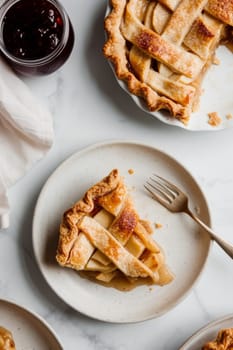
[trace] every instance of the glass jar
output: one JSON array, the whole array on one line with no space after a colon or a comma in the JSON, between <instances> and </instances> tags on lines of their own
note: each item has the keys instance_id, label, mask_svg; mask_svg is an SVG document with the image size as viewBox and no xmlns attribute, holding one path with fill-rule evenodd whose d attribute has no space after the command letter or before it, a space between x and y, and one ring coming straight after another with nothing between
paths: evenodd
<instances>
[{"instance_id":1,"label":"glass jar","mask_svg":"<svg viewBox=\"0 0 233 350\"><path fill-rule=\"evenodd\" d=\"M3 55L14 69L19 73L28 76L50 74L62 66L68 58L73 48L74 42L74 33L72 25L69 18L62 5L56 0L7 0L0 6L0 48Z\"/></svg>"}]
</instances>

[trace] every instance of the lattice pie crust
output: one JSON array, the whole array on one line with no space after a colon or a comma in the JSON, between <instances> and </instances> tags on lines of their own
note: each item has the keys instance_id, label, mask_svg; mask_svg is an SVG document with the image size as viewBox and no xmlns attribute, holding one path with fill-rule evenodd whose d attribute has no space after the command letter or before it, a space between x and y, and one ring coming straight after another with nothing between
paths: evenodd
<instances>
[{"instance_id":1,"label":"lattice pie crust","mask_svg":"<svg viewBox=\"0 0 233 350\"><path fill-rule=\"evenodd\" d=\"M162 285L170 282L173 277L166 265L164 254L158 244L153 240L151 227L147 221L141 220L133 205L132 199L129 194L122 178L119 174L119 170L115 169L102 180L93 186L85 193L84 197L80 200L71 208L64 213L60 229L60 234L56 258L59 264L63 266L72 268L79 271L85 271L86 276L90 276L96 280L104 284L108 284L123 278L132 285L136 286L139 279L143 283L157 284Z\"/></svg>"},{"instance_id":2,"label":"lattice pie crust","mask_svg":"<svg viewBox=\"0 0 233 350\"><path fill-rule=\"evenodd\" d=\"M172 115L187 124L191 113L197 109L201 90L201 83L207 69L213 62L216 48L221 42L229 40L233 41L233 0L133 0L111 0L112 9L105 21L105 27L108 37L103 49L105 57L113 62L117 77L127 83L130 92L143 98L151 111L157 111L162 109L169 110Z\"/></svg>"}]
</instances>

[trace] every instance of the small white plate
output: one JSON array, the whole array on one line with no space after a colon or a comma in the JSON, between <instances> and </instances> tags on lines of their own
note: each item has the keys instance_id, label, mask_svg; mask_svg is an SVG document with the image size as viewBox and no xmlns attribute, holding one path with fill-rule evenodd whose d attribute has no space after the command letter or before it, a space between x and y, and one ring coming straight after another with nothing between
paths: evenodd
<instances>
[{"instance_id":1,"label":"small white plate","mask_svg":"<svg viewBox=\"0 0 233 350\"><path fill-rule=\"evenodd\" d=\"M1 326L7 329L12 333L15 344L17 350L58 350L62 350L63 348L54 332L46 322L42 318L31 311L10 301L0 299L0 326Z\"/></svg>"},{"instance_id":2,"label":"small white plate","mask_svg":"<svg viewBox=\"0 0 233 350\"><path fill-rule=\"evenodd\" d=\"M208 234L201 232L197 224L184 214L172 214L152 199L146 191L143 186L148 177L154 172L174 182L189 194L191 208L198 210L200 216L206 223L210 225L210 217L206 200L198 185L189 172L173 158L155 148L140 143L119 141L98 144L78 152L62 163L50 177L44 186L38 199L34 214L33 227L33 244L36 258L41 271L50 286L65 302L80 312L97 319L112 322L136 322L159 316L173 307L184 298L196 281L206 262L210 246L210 239ZM155 286L151 289L147 286L141 286L129 292L122 292L111 288L107 288L82 278L73 270L58 266L55 260L56 249L59 232L59 225L63 212L81 198L86 190L109 173L114 168L118 168L125 179L126 184L131 188L136 207L141 217L149 220L153 223L158 222L164 226L156 231L154 236L164 249L168 264L176 276L173 282L163 287ZM128 169L134 169L134 174L130 176Z\"/></svg>"},{"instance_id":3,"label":"small white plate","mask_svg":"<svg viewBox=\"0 0 233 350\"><path fill-rule=\"evenodd\" d=\"M214 321L202 328L188 339L186 343L178 350L197 350L201 349L204 344L210 341L216 340L217 334L221 329L228 328L233 328L233 315L229 315L225 317Z\"/></svg>"},{"instance_id":4,"label":"small white plate","mask_svg":"<svg viewBox=\"0 0 233 350\"><path fill-rule=\"evenodd\" d=\"M233 113L233 86L232 81L233 75L232 52L224 46L222 45L216 50L216 56L219 60L219 65L212 65L205 76L203 81L202 88L203 92L200 99L200 105L198 111L191 114L189 123L185 125L181 122L173 117L170 116L169 112L163 111L159 111L153 112L149 111L144 102L143 99L129 92L127 84L121 80L116 76L115 71L111 62L109 62L117 81L123 90L130 95L138 107L147 113L165 123L170 125L179 127L193 131L214 131L233 127L233 119L227 119L226 116ZM217 112L222 120L221 124L214 127L208 124L208 112ZM107 3L106 16L111 12L111 6Z\"/></svg>"}]
</instances>

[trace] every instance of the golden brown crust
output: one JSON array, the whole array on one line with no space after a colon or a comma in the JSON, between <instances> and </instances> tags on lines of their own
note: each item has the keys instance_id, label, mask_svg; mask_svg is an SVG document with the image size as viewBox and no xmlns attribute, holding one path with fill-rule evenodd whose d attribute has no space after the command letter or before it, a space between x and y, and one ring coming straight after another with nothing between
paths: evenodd
<instances>
[{"instance_id":1,"label":"golden brown crust","mask_svg":"<svg viewBox=\"0 0 233 350\"><path fill-rule=\"evenodd\" d=\"M215 17L221 21L231 26L233 26L233 0L211 0L210 2L209 0L206 6L206 10L214 17Z\"/></svg>"},{"instance_id":2,"label":"golden brown crust","mask_svg":"<svg viewBox=\"0 0 233 350\"><path fill-rule=\"evenodd\" d=\"M147 108L151 111L168 110L172 116L187 124L191 113L196 110L200 95L202 78L211 64L214 56L214 52L221 39L224 23L232 25L233 11L233 0L212 0L208 2L204 0L187 1L169 0L152 1L148 0L111 0L111 10L105 21L105 28L108 37L103 49L104 56L113 63L117 78L125 82L129 91L144 100Z\"/></svg>"},{"instance_id":3,"label":"golden brown crust","mask_svg":"<svg viewBox=\"0 0 233 350\"><path fill-rule=\"evenodd\" d=\"M144 99L148 106L149 110L153 111L157 111L162 109L169 110L171 114L186 123L188 119L188 113L185 107L172 101L164 96L160 96L151 88L146 84L137 79L137 77L131 72L131 68L127 59L125 48L126 43L120 29L121 21L125 7L127 1L111 0L112 10L105 20L105 29L108 34L108 39L103 48L104 55L113 63L117 77L126 83L130 92Z\"/></svg>"},{"instance_id":4,"label":"golden brown crust","mask_svg":"<svg viewBox=\"0 0 233 350\"><path fill-rule=\"evenodd\" d=\"M77 224L83 216L91 213L98 205L98 201L99 199L103 200L103 197L108 195L114 190L115 190L121 181L121 178L117 169L113 169L110 174L101 181L95 185L90 188L84 195L83 199L79 200L74 206L66 211L63 216L62 222L60 226L60 233L58 246L56 258L61 265L65 265L69 259L69 255L72 247L75 243L75 239L76 240L79 233L78 225ZM118 191L116 191L114 195L115 197L115 206L120 203L116 200ZM123 190L120 186L120 195L123 196Z\"/></svg>"},{"instance_id":5,"label":"golden brown crust","mask_svg":"<svg viewBox=\"0 0 233 350\"><path fill-rule=\"evenodd\" d=\"M120 273L123 274L128 282L128 278L136 279L141 278L148 279L154 283L162 285L171 282L173 277L164 266L164 255L161 250L152 237L152 228L147 221L141 220L134 207L132 199L129 195L123 179L119 174L118 169L113 169L110 174L93 186L85 193L84 197L80 200L71 208L64 213L62 220L56 258L59 264L63 266L72 268L76 270L95 273L96 280L108 283ZM147 251L146 259L140 257Z\"/></svg>"},{"instance_id":6,"label":"golden brown crust","mask_svg":"<svg viewBox=\"0 0 233 350\"><path fill-rule=\"evenodd\" d=\"M5 328L0 326L0 350L16 350L15 345L12 334L10 331Z\"/></svg>"},{"instance_id":7,"label":"golden brown crust","mask_svg":"<svg viewBox=\"0 0 233 350\"><path fill-rule=\"evenodd\" d=\"M127 198L119 214L112 223L109 228L109 230L113 236L117 238L120 243L125 244L128 240L134 231L137 225L139 219L131 200Z\"/></svg>"},{"instance_id":8,"label":"golden brown crust","mask_svg":"<svg viewBox=\"0 0 233 350\"><path fill-rule=\"evenodd\" d=\"M233 328L229 328L227 329L223 329L219 331L217 336L216 340L209 342L202 347L202 350L232 350L233 348Z\"/></svg>"},{"instance_id":9,"label":"golden brown crust","mask_svg":"<svg viewBox=\"0 0 233 350\"><path fill-rule=\"evenodd\" d=\"M131 254L120 244L118 240L113 237L112 235L93 219L86 216L81 220L80 225L81 229L83 230L95 247L96 247L102 252L127 276L138 278L139 277L151 277L153 280L154 276L153 271L148 268L145 264Z\"/></svg>"}]
</instances>

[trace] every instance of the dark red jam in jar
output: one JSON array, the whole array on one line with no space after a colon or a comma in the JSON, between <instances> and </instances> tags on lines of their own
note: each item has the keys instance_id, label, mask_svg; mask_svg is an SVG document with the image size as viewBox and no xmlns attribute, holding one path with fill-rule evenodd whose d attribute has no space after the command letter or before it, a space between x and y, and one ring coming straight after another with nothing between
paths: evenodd
<instances>
[{"instance_id":1,"label":"dark red jam in jar","mask_svg":"<svg viewBox=\"0 0 233 350\"><path fill-rule=\"evenodd\" d=\"M74 42L74 32L69 18L61 4L55 0L7 0L2 4L0 9L1 41L1 49L2 53L15 70L24 75L33 75L48 74L53 72L63 65L69 56L72 50Z\"/></svg>"}]
</instances>

